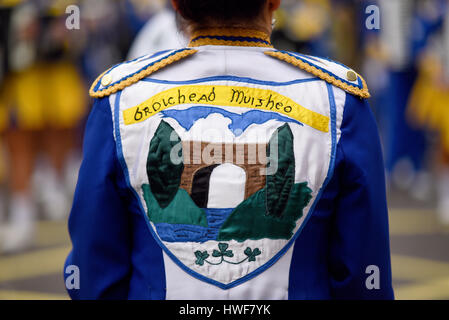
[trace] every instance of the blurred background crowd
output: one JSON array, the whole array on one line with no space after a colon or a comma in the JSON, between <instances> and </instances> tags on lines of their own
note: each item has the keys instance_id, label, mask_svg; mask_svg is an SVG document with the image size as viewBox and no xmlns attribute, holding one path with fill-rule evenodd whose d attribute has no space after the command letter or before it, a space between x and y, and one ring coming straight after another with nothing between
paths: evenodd
<instances>
[{"instance_id":1,"label":"blurred background crowd","mask_svg":"<svg viewBox=\"0 0 449 320\"><path fill-rule=\"evenodd\" d=\"M0 0L0 252L12 254L33 247L36 235L36 221L65 221L69 213L81 157L83 129L93 101L88 96L88 87L98 75L114 64L155 51L184 46L188 40L177 31L175 16L166 0ZM332 58L355 69L366 79L372 95L370 104L377 119L383 145L389 193L427 204L442 226L449 224L449 0L283 0L282 8L277 12L273 42L276 48ZM67 18L74 11L66 12L68 5L76 5L80 12L79 28L67 28ZM379 26L372 19L380 18Z\"/></svg>"}]
</instances>

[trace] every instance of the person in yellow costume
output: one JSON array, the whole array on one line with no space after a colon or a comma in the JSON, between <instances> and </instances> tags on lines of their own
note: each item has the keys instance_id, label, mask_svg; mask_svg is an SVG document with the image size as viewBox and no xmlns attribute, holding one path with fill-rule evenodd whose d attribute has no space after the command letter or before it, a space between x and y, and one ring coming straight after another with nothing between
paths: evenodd
<instances>
[{"instance_id":1,"label":"person in yellow costume","mask_svg":"<svg viewBox=\"0 0 449 320\"><path fill-rule=\"evenodd\" d=\"M63 176L67 158L75 146L75 130L86 112L86 107L83 82L77 70L65 53L67 49L66 43L67 33L63 19L53 18L41 19L39 9L31 2L25 2L14 9L11 21L9 59L10 71L3 84L0 100L3 123L3 135L7 148L9 168L9 187L10 191L9 212L9 220L0 230L0 251L16 251L32 244L37 207L34 196L39 196L42 201L44 212L48 218L62 219L68 214L69 199L64 189ZM48 163L36 172L36 163L41 157ZM34 193L32 186L33 175L37 176L38 186Z\"/></svg>"},{"instance_id":2,"label":"person in yellow costume","mask_svg":"<svg viewBox=\"0 0 449 320\"><path fill-rule=\"evenodd\" d=\"M415 84L413 90L409 103L408 114L410 119L416 125L429 130L438 134L439 138L438 161L438 168L439 172L437 178L438 182L437 186L438 190L438 205L437 210L441 223L449 225L449 66L444 64L443 54L436 48L430 48L421 56L419 75Z\"/></svg>"}]
</instances>

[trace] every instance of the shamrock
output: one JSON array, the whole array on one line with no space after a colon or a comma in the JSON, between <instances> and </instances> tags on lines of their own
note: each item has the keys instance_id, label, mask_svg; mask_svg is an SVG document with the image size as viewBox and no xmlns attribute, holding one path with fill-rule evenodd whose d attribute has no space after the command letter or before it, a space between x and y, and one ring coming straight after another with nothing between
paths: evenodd
<instances>
[{"instance_id":1,"label":"shamrock","mask_svg":"<svg viewBox=\"0 0 449 320\"><path fill-rule=\"evenodd\" d=\"M206 251L200 252L202 251L197 251L196 250L195 255L197 259L195 262L196 264L201 266L204 265L204 261L209 257L209 255Z\"/></svg>"},{"instance_id":2,"label":"shamrock","mask_svg":"<svg viewBox=\"0 0 449 320\"><path fill-rule=\"evenodd\" d=\"M248 261L256 261L256 256L260 255L261 253L261 251L257 248L256 247L253 251L250 247L247 247L244 252L245 255L248 256Z\"/></svg>"},{"instance_id":3,"label":"shamrock","mask_svg":"<svg viewBox=\"0 0 449 320\"><path fill-rule=\"evenodd\" d=\"M219 243L218 245L219 251L217 250L213 250L212 256L215 257L233 257L234 255L232 251L233 250L227 250L228 246L228 244L224 243Z\"/></svg>"}]
</instances>

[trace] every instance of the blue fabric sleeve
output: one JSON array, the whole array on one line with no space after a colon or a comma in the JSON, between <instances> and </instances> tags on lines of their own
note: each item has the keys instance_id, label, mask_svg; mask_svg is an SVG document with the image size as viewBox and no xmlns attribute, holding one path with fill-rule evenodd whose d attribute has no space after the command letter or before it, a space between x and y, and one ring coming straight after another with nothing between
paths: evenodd
<instances>
[{"instance_id":1,"label":"blue fabric sleeve","mask_svg":"<svg viewBox=\"0 0 449 320\"><path fill-rule=\"evenodd\" d=\"M129 279L131 271L131 251L132 239L129 209L127 204L130 196L127 191L125 180L116 155L116 146L113 134L113 125L111 111L108 98L104 98L96 101L90 114L85 132L83 152L83 162L81 166L72 209L69 220L69 231L73 247L66 261L65 267L72 265L79 267L80 277L80 288L67 290L72 299L126 299L129 291ZM71 274L65 274L66 278Z\"/></svg>"},{"instance_id":2,"label":"blue fabric sleeve","mask_svg":"<svg viewBox=\"0 0 449 320\"><path fill-rule=\"evenodd\" d=\"M338 147L338 151L340 160L337 164L334 178L338 181L338 193L335 200L333 219L330 227L329 250L329 266L331 290L330 295L336 299L394 299L392 285L389 241L388 214L385 186L385 173L380 141L376 124L368 103L354 96L347 94L340 139ZM376 275L367 266L374 266L378 268L378 288L367 289L371 285L376 285ZM366 281L370 284L367 288Z\"/></svg>"}]
</instances>

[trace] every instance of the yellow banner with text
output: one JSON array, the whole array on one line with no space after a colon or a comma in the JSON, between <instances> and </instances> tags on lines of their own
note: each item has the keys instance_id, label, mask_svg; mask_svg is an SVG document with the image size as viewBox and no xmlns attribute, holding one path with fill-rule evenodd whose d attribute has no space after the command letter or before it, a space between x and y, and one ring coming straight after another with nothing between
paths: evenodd
<instances>
[{"instance_id":1,"label":"yellow banner with text","mask_svg":"<svg viewBox=\"0 0 449 320\"><path fill-rule=\"evenodd\" d=\"M234 86L212 85L189 85L174 88L161 92L140 104L134 107L128 109L123 112L125 126L141 122L147 119L161 111L173 106L187 104L243 107L269 111L278 112L316 129L325 132L329 132L329 117L305 108L291 99L271 90L255 88Z\"/></svg>"}]
</instances>

